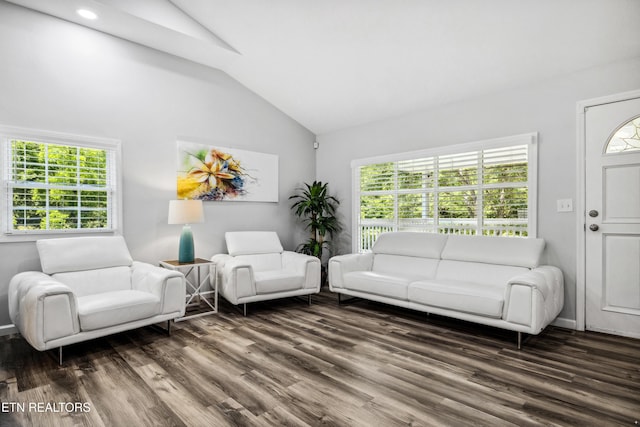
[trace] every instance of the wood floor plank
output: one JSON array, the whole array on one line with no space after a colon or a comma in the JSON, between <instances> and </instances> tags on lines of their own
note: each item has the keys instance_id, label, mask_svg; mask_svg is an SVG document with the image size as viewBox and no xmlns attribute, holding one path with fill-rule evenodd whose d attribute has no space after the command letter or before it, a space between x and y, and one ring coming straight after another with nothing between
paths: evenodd
<instances>
[{"instance_id":1,"label":"wood floor plank","mask_svg":"<svg viewBox=\"0 0 640 427\"><path fill-rule=\"evenodd\" d=\"M188 426L209 426L213 425L222 426L230 425L224 415L216 411L210 409L209 405L205 406L192 397L190 391L183 386L172 379L170 374L165 371L159 366L155 364L147 364L136 369L136 371L147 384L170 409Z\"/></svg>"},{"instance_id":2,"label":"wood floor plank","mask_svg":"<svg viewBox=\"0 0 640 427\"><path fill-rule=\"evenodd\" d=\"M118 356L99 362L99 368L80 377L80 382L90 394L93 407L99 410L100 416L106 425L130 425L131 420L144 419L146 423L161 426L185 426L184 422L178 418L144 382L126 362Z\"/></svg>"},{"instance_id":3,"label":"wood floor plank","mask_svg":"<svg viewBox=\"0 0 640 427\"><path fill-rule=\"evenodd\" d=\"M425 370L418 372L414 369L401 368L394 365L387 365L382 371L407 383L420 387L444 398L441 404L450 407L457 407L464 408L464 412L472 414L479 410L486 415L486 421L499 417L505 423L516 425L536 425L539 421L522 412L522 408L526 402L526 400L501 391L474 383L468 379L455 380L449 375L432 375ZM478 396L492 396L492 399L483 399Z\"/></svg>"},{"instance_id":4,"label":"wood floor plank","mask_svg":"<svg viewBox=\"0 0 640 427\"><path fill-rule=\"evenodd\" d=\"M640 419L640 340L550 327L541 334L527 339L522 350L517 350L513 332L366 301L339 306L335 295L323 290L309 306L294 298L251 304L247 318L222 299L219 314L176 323L170 337L158 328L143 328L64 348L65 364L58 367L54 352L36 352L18 335L0 337L0 402L86 402L92 407L89 413L0 412L0 426L107 426L364 426L516 425L521 426L560 425L634 426Z\"/></svg>"},{"instance_id":5,"label":"wood floor plank","mask_svg":"<svg viewBox=\"0 0 640 427\"><path fill-rule=\"evenodd\" d=\"M277 406L270 411L258 417L256 424L258 426L262 426L266 427L271 426L285 426L287 427L292 426L301 427L310 426L312 425L295 416L287 407Z\"/></svg>"}]
</instances>

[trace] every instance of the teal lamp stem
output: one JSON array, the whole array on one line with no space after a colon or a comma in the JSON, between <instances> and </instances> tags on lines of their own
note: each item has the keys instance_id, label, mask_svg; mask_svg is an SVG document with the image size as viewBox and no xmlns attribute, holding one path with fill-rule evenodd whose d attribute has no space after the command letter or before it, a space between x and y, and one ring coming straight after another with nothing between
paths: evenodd
<instances>
[{"instance_id":1,"label":"teal lamp stem","mask_svg":"<svg viewBox=\"0 0 640 427\"><path fill-rule=\"evenodd\" d=\"M183 227L180 239L179 246L179 257L178 261L181 263L190 263L194 261L194 246L193 235L189 224L185 224Z\"/></svg>"},{"instance_id":2,"label":"teal lamp stem","mask_svg":"<svg viewBox=\"0 0 640 427\"><path fill-rule=\"evenodd\" d=\"M188 200L170 200L169 206L168 221L169 224L182 224L183 227L179 243L178 263L193 263L195 259L194 250L194 240L190 225L191 224L204 222L204 214L202 200Z\"/></svg>"}]
</instances>

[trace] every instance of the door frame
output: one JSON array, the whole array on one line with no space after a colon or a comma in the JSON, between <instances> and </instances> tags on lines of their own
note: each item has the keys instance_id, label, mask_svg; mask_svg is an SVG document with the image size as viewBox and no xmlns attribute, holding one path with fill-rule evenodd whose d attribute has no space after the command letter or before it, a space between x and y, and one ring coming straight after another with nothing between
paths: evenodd
<instances>
[{"instance_id":1,"label":"door frame","mask_svg":"<svg viewBox=\"0 0 640 427\"><path fill-rule=\"evenodd\" d=\"M576 257L577 261L576 270L576 330L585 331L586 315L586 208L585 204L586 198L586 126L585 112L591 107L625 101L640 97L640 90L625 92L577 102L577 145L576 149L577 169L576 222Z\"/></svg>"}]
</instances>

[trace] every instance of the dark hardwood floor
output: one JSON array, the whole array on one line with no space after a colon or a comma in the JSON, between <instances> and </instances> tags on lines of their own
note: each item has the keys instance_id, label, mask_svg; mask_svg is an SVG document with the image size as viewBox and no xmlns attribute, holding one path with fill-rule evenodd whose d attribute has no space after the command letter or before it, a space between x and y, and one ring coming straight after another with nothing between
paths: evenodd
<instances>
[{"instance_id":1,"label":"dark hardwood floor","mask_svg":"<svg viewBox=\"0 0 640 427\"><path fill-rule=\"evenodd\" d=\"M0 426L24 425L51 426L197 426L254 425L258 426L307 425L364 426L429 425L518 425L634 426L640 422L640 340L549 327L540 335L529 338L518 352L515 333L365 301L338 307L336 295L323 290L310 307L299 300L290 299L252 305L246 318L224 301L218 314L175 324L171 338L151 326L65 348L65 365L59 368L53 352L35 352L18 334L0 338ZM67 413L66 402L87 405Z\"/></svg>"}]
</instances>

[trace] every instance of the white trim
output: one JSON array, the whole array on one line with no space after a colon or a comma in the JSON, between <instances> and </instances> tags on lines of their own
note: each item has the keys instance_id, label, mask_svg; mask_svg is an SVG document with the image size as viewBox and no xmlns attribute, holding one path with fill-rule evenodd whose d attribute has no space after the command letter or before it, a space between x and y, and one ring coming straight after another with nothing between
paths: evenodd
<instances>
[{"instance_id":1,"label":"white trim","mask_svg":"<svg viewBox=\"0 0 640 427\"><path fill-rule=\"evenodd\" d=\"M113 147L120 144L120 140L115 139L75 134L64 133L60 132L25 128L12 126L8 126L0 124L0 134L7 137L19 139L29 139L56 144L67 145L72 142L76 145L91 148L104 148L113 149Z\"/></svg>"},{"instance_id":2,"label":"white trim","mask_svg":"<svg viewBox=\"0 0 640 427\"><path fill-rule=\"evenodd\" d=\"M528 223L528 235L531 237L538 237L537 233L538 213L538 164L538 133L530 134L528 164L527 168L528 172L528 217L530 220ZM533 164L532 163L531 159L534 159Z\"/></svg>"},{"instance_id":3,"label":"white trim","mask_svg":"<svg viewBox=\"0 0 640 427\"><path fill-rule=\"evenodd\" d=\"M576 181L577 185L576 204L576 318L576 330L584 331L586 322L586 255L585 240L586 208L585 204L586 198L586 178L585 174L586 162L586 153L585 110L591 107L629 100L640 97L640 90L626 92L577 102L576 132L577 136L576 144L577 174Z\"/></svg>"},{"instance_id":4,"label":"white trim","mask_svg":"<svg viewBox=\"0 0 640 427\"><path fill-rule=\"evenodd\" d=\"M437 155L446 155L462 153L466 151L475 151L481 149L487 149L498 148L511 145L532 144L536 144L538 133L536 132L523 134L458 144L447 146L442 146L426 149L400 153L395 153L365 158L355 159L351 161L351 168L365 165L377 163L393 162Z\"/></svg>"},{"instance_id":5,"label":"white trim","mask_svg":"<svg viewBox=\"0 0 640 427\"><path fill-rule=\"evenodd\" d=\"M566 318L562 318L558 317L551 324L551 325L562 328L575 330L577 329L577 325L575 320Z\"/></svg>"},{"instance_id":6,"label":"white trim","mask_svg":"<svg viewBox=\"0 0 640 427\"><path fill-rule=\"evenodd\" d=\"M16 333L18 333L18 329L12 324L8 324L10 325L6 325L0 326L0 336L4 336Z\"/></svg>"},{"instance_id":7,"label":"white trim","mask_svg":"<svg viewBox=\"0 0 640 427\"><path fill-rule=\"evenodd\" d=\"M352 179L351 183L352 191L352 205L351 209L352 225L352 253L359 253L359 245L358 243L361 239L361 233L360 228L358 225L358 219L354 213L359 212L358 205L360 202L360 186L359 184L360 180L359 167L354 167L352 161L351 171Z\"/></svg>"},{"instance_id":8,"label":"white trim","mask_svg":"<svg viewBox=\"0 0 640 427\"><path fill-rule=\"evenodd\" d=\"M46 143L62 145L70 145L87 148L92 148L108 150L110 154L107 167L111 169L115 184L110 193L111 203L111 227L107 230L79 230L75 229L65 230L48 230L40 232L13 233L9 234L4 232L7 228L5 223L10 216L7 212L9 208L6 194L8 186L3 175L0 180L3 184L0 190L0 212L5 213L0 220L0 243L34 241L40 238L58 237L71 234L76 235L85 235L99 233L109 233L122 234L123 200L122 156L121 141L116 139L65 133L60 132L9 126L0 124L0 152L4 155L0 156L0 174L8 169L10 160L7 155L8 151L6 146L11 139L30 140ZM112 196L113 192L115 186L115 197Z\"/></svg>"}]
</instances>

